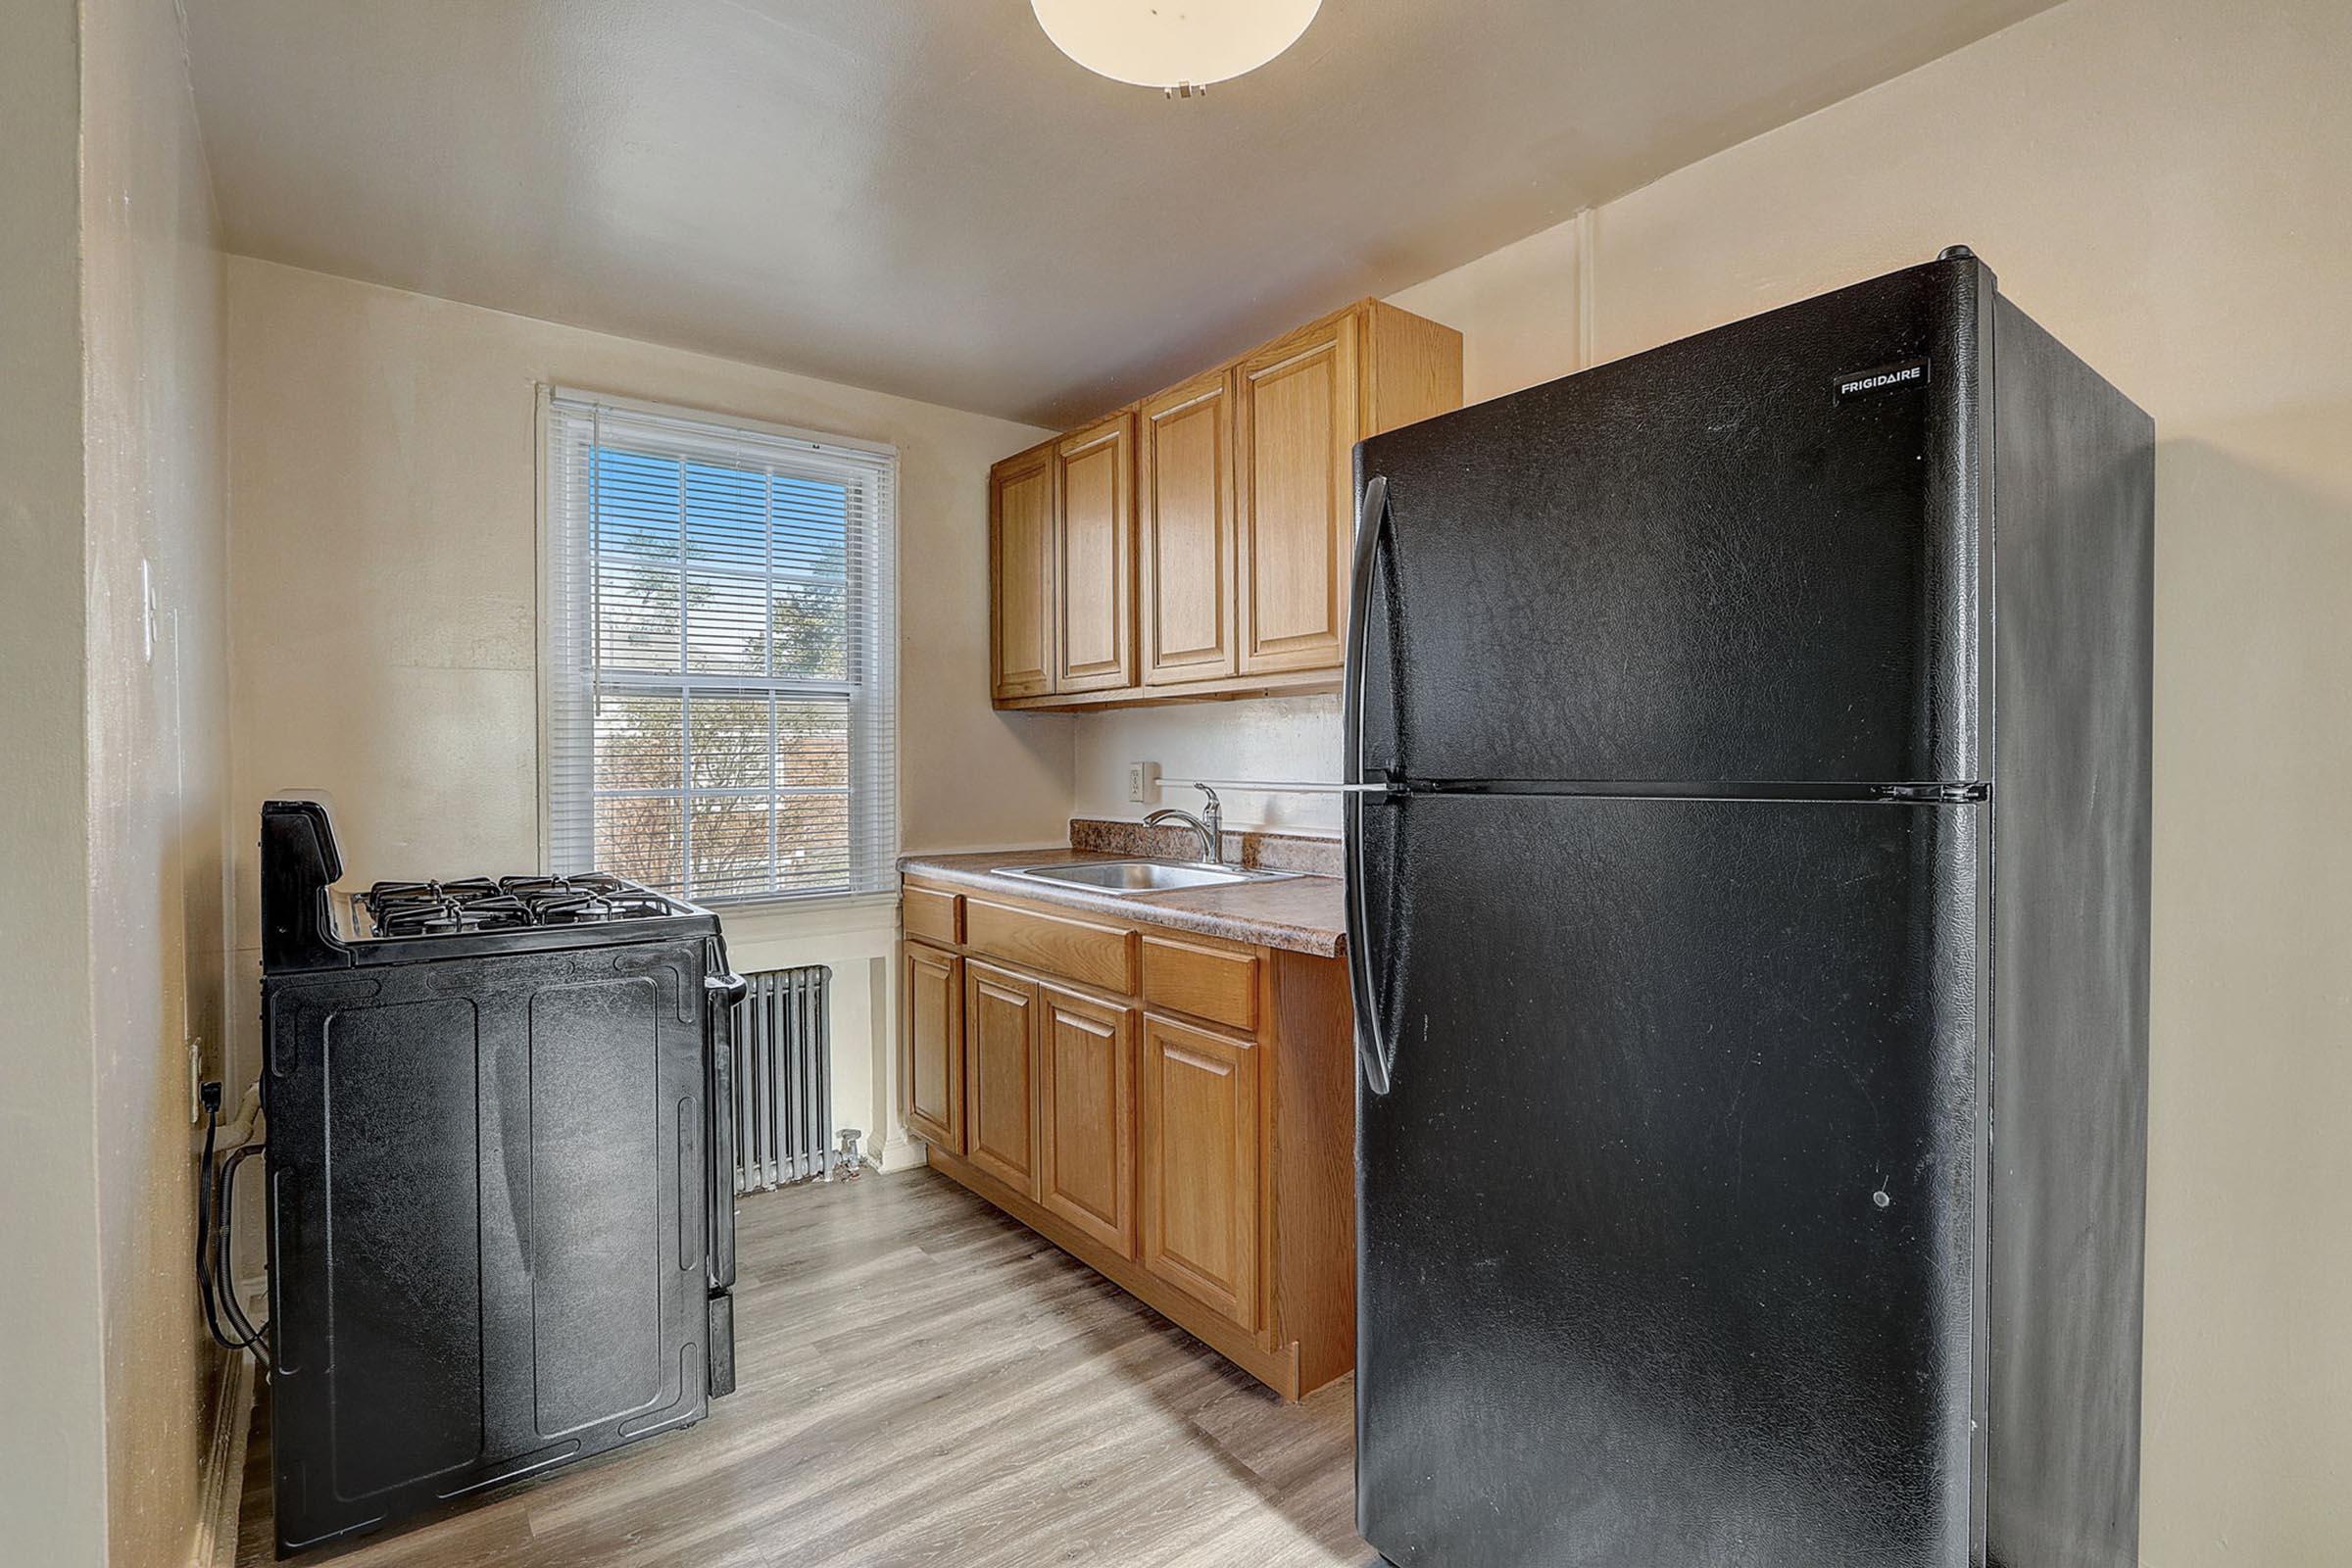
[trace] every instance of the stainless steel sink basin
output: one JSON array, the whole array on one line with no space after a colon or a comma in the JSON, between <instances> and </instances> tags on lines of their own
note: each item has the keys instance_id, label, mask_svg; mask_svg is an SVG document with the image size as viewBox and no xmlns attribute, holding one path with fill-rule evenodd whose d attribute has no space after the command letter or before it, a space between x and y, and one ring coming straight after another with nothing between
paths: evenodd
<instances>
[{"instance_id":1,"label":"stainless steel sink basin","mask_svg":"<svg viewBox=\"0 0 2352 1568\"><path fill-rule=\"evenodd\" d=\"M1289 879L1299 873L1214 866L1205 863L1133 859L1127 860L1057 863L1007 869L1004 874L1121 896L1235 885L1243 883Z\"/></svg>"}]
</instances>

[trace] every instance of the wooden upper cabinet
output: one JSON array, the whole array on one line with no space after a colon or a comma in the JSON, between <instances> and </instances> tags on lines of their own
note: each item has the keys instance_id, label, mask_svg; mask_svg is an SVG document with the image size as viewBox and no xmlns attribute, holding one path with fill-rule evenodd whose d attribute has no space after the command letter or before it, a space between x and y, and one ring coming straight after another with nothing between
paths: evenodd
<instances>
[{"instance_id":1,"label":"wooden upper cabinet","mask_svg":"<svg viewBox=\"0 0 2352 1568\"><path fill-rule=\"evenodd\" d=\"M1054 540L1054 442L1045 444L998 464L992 470L990 496L992 694L999 701L1053 693L1055 671Z\"/></svg>"},{"instance_id":2,"label":"wooden upper cabinet","mask_svg":"<svg viewBox=\"0 0 2352 1568\"><path fill-rule=\"evenodd\" d=\"M1142 1261L1150 1271L1246 1330L1257 1328L1260 1174L1258 1050L1252 1043L1196 1029L1146 1013L1141 1052L1140 1117L1143 1201Z\"/></svg>"},{"instance_id":3,"label":"wooden upper cabinet","mask_svg":"<svg viewBox=\"0 0 2352 1568\"><path fill-rule=\"evenodd\" d=\"M1132 413L1125 412L1058 442L1053 451L1054 564L1057 594L1054 635L1057 647L1054 690L1061 694L1112 689L1136 685L1134 615L1133 516L1135 422Z\"/></svg>"},{"instance_id":4,"label":"wooden upper cabinet","mask_svg":"<svg viewBox=\"0 0 2352 1568\"><path fill-rule=\"evenodd\" d=\"M1044 1206L1122 1256L1134 1257L1137 1251L1135 1136L1137 1009L1049 985L1041 985L1040 1200Z\"/></svg>"},{"instance_id":5,"label":"wooden upper cabinet","mask_svg":"<svg viewBox=\"0 0 2352 1568\"><path fill-rule=\"evenodd\" d=\"M1219 369L1143 403L1139 416L1139 552L1141 560L1141 677L1148 686L1231 676L1238 671L1234 619L1234 575L1237 551L1233 479L1233 377Z\"/></svg>"},{"instance_id":6,"label":"wooden upper cabinet","mask_svg":"<svg viewBox=\"0 0 2352 1568\"><path fill-rule=\"evenodd\" d=\"M1343 659L1353 517L1351 448L1360 435L1361 318L1352 311L1312 325L1243 360L1237 369L1237 452L1240 528L1237 604L1242 672L1257 673L1337 667Z\"/></svg>"},{"instance_id":7,"label":"wooden upper cabinet","mask_svg":"<svg viewBox=\"0 0 2352 1568\"><path fill-rule=\"evenodd\" d=\"M958 1155L964 1150L964 1088L963 959L915 941L902 944L901 974L902 1071L908 1128L916 1137Z\"/></svg>"},{"instance_id":8,"label":"wooden upper cabinet","mask_svg":"<svg viewBox=\"0 0 2352 1568\"><path fill-rule=\"evenodd\" d=\"M1463 399L1461 332L1380 301L1369 301L1358 308L1367 337L1362 361L1362 436L1369 437L1460 408Z\"/></svg>"},{"instance_id":9,"label":"wooden upper cabinet","mask_svg":"<svg viewBox=\"0 0 2352 1568\"><path fill-rule=\"evenodd\" d=\"M997 466L992 480L995 701L1005 707L1098 708L1160 700L1335 689L1344 658L1353 516L1352 448L1358 440L1460 406L1461 334L1380 301L1363 301L1105 419ZM1045 560L1037 559L1038 518L1046 518Z\"/></svg>"},{"instance_id":10,"label":"wooden upper cabinet","mask_svg":"<svg viewBox=\"0 0 2352 1568\"><path fill-rule=\"evenodd\" d=\"M971 1164L1028 1197L1037 1197L1038 994L1036 985L1025 976L969 958L965 962L964 1021L966 1152Z\"/></svg>"}]
</instances>

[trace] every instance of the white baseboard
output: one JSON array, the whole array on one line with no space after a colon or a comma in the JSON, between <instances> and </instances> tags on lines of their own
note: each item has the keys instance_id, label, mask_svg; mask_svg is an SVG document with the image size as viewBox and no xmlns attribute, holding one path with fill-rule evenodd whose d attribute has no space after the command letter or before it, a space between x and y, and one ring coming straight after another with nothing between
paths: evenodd
<instances>
[{"instance_id":1,"label":"white baseboard","mask_svg":"<svg viewBox=\"0 0 2352 1568\"><path fill-rule=\"evenodd\" d=\"M879 1145L874 1154L874 1161L880 1171L886 1174L927 1165L928 1161L928 1146L919 1140L909 1138L893 1143Z\"/></svg>"},{"instance_id":2,"label":"white baseboard","mask_svg":"<svg viewBox=\"0 0 2352 1568\"><path fill-rule=\"evenodd\" d=\"M255 1388L256 1363L250 1354L240 1351L223 1354L216 1383L214 1422L201 1484L198 1528L190 1558L191 1568L234 1568L243 1479Z\"/></svg>"}]
</instances>

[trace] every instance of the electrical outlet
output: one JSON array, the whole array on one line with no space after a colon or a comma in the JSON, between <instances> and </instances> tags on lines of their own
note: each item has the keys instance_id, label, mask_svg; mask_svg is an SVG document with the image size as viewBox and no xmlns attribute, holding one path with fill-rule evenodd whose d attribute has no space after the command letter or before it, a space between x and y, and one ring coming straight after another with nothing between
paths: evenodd
<instances>
[{"instance_id":1,"label":"electrical outlet","mask_svg":"<svg viewBox=\"0 0 2352 1568\"><path fill-rule=\"evenodd\" d=\"M1128 764L1127 773L1129 802L1136 804L1152 804L1157 801L1160 772L1159 764L1152 761L1136 761Z\"/></svg>"},{"instance_id":2,"label":"electrical outlet","mask_svg":"<svg viewBox=\"0 0 2352 1568\"><path fill-rule=\"evenodd\" d=\"M204 1042L200 1036L188 1036L185 1041L188 1061L191 1116L191 1125L202 1125L205 1115L203 1102L204 1066Z\"/></svg>"}]
</instances>

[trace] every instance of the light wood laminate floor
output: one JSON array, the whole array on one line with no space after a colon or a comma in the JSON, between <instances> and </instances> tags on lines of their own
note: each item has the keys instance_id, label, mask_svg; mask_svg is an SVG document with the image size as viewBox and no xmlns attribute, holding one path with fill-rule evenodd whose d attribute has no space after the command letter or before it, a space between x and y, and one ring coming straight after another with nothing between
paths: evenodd
<instances>
[{"instance_id":1,"label":"light wood laminate floor","mask_svg":"<svg viewBox=\"0 0 2352 1568\"><path fill-rule=\"evenodd\" d=\"M1352 1380L1290 1407L1149 1308L941 1176L919 1170L750 1197L741 1203L737 1322L740 1387L703 1424L478 1499L473 1506L303 1557L347 1568L915 1568L1068 1564L1257 1568L1378 1562L1352 1530ZM248 1454L237 1562L271 1562L267 1394Z\"/></svg>"}]
</instances>

